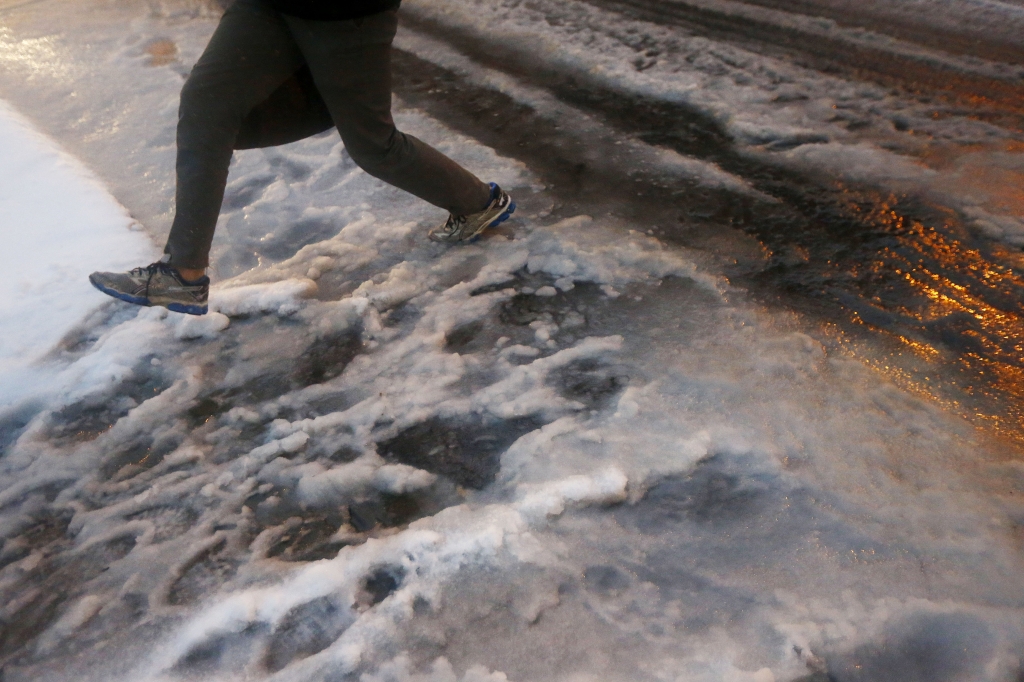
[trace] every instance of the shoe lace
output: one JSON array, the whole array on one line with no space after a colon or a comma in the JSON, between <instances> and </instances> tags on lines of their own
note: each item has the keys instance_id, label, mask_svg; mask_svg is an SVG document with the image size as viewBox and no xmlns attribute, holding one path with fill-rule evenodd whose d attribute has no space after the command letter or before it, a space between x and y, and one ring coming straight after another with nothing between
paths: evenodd
<instances>
[{"instance_id":1,"label":"shoe lace","mask_svg":"<svg viewBox=\"0 0 1024 682\"><path fill-rule=\"evenodd\" d=\"M171 272L171 266L165 262L159 261L146 266L138 267L131 270L131 275L140 276L146 274L151 276L156 274L158 272Z\"/></svg>"},{"instance_id":2,"label":"shoe lace","mask_svg":"<svg viewBox=\"0 0 1024 682\"><path fill-rule=\"evenodd\" d=\"M149 285L152 279L158 272L162 272L166 274L174 275L175 272L171 265L163 261L158 261L146 266L134 268L130 271L132 275L140 277L144 275L147 276L146 283L146 291L148 296Z\"/></svg>"},{"instance_id":3,"label":"shoe lace","mask_svg":"<svg viewBox=\"0 0 1024 682\"><path fill-rule=\"evenodd\" d=\"M466 216L460 215L458 216L450 214L449 218L444 227L443 230L446 234L454 234L460 231L467 221Z\"/></svg>"}]
</instances>

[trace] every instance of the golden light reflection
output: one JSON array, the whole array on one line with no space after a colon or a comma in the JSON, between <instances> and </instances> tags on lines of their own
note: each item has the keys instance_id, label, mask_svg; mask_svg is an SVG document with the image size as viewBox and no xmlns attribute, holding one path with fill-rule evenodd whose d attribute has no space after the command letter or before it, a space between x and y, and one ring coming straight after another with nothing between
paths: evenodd
<instances>
[{"instance_id":1,"label":"golden light reflection","mask_svg":"<svg viewBox=\"0 0 1024 682\"><path fill-rule=\"evenodd\" d=\"M974 422L994 429L1018 442L1024 442L1024 278L1013 267L996 262L999 246L989 256L955 238L955 225L944 225L941 230L904 215L895 196L868 203L850 193L849 211L859 212L858 221L884 234L887 245L877 251L873 259L845 266L845 277L854 276L865 290L860 293L871 305L885 311L887 317L865 320L859 311L849 310L854 325L868 327L892 341L890 352L881 355L835 327L832 334L848 350L899 385L915 393L937 399Z\"/></svg>"}]
</instances>

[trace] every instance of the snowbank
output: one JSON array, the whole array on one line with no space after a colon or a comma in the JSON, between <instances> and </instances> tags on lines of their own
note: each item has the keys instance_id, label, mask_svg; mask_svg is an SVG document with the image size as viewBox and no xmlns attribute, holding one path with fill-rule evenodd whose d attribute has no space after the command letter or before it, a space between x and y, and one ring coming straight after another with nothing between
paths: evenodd
<instances>
[{"instance_id":1,"label":"snowbank","mask_svg":"<svg viewBox=\"0 0 1024 682\"><path fill-rule=\"evenodd\" d=\"M123 270L152 261L156 252L150 240L134 227L134 221L85 166L64 152L4 102L0 101L0 223L3 227L3 244L0 250L0 268L5 274L7 292L0 301L0 386L0 407L7 406L37 390L41 379L37 366L69 330L73 328L108 299L88 284L88 273L97 270Z\"/></svg>"}]
</instances>

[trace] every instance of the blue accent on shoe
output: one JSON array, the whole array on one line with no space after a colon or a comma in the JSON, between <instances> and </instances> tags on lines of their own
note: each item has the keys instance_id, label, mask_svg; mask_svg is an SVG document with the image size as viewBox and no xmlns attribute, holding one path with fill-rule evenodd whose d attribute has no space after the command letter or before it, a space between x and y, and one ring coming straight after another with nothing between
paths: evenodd
<instances>
[{"instance_id":1,"label":"blue accent on shoe","mask_svg":"<svg viewBox=\"0 0 1024 682\"><path fill-rule=\"evenodd\" d=\"M174 303L169 303L166 307L169 311L193 315L205 315L208 311L208 306L189 305Z\"/></svg>"},{"instance_id":2,"label":"blue accent on shoe","mask_svg":"<svg viewBox=\"0 0 1024 682\"><path fill-rule=\"evenodd\" d=\"M101 292L119 300L144 307L152 307L152 305L147 297L134 296L108 288L95 281L90 274L89 280L92 285ZM171 303L166 306L169 311L193 315L205 315L208 311L208 305L191 305L175 303Z\"/></svg>"},{"instance_id":3,"label":"blue accent on shoe","mask_svg":"<svg viewBox=\"0 0 1024 682\"><path fill-rule=\"evenodd\" d=\"M97 289L103 293L120 300L140 306L149 307L150 305L148 298L134 296L108 288L98 283L90 276L89 281Z\"/></svg>"}]
</instances>

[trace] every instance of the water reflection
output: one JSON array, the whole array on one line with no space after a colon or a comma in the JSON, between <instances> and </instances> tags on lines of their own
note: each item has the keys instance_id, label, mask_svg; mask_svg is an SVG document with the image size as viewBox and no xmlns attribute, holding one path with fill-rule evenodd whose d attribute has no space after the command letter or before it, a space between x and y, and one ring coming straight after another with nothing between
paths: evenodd
<instances>
[{"instance_id":1,"label":"water reflection","mask_svg":"<svg viewBox=\"0 0 1024 682\"><path fill-rule=\"evenodd\" d=\"M60 80L64 79L69 73L68 60L63 58L58 49L55 40L51 37L17 39L9 27L0 24L0 64L11 70L43 75Z\"/></svg>"},{"instance_id":2,"label":"water reflection","mask_svg":"<svg viewBox=\"0 0 1024 682\"><path fill-rule=\"evenodd\" d=\"M831 252L823 261L813 257L795 267L777 266L772 269L782 285L800 283L804 294L839 302L846 323L832 324L832 335L843 347L875 366L898 384L939 399L974 420L982 419L1017 439L1024 430L1024 281L1019 271L1020 254L1000 245L976 243L954 215L947 212L943 220L922 213L942 214L896 194L885 197L843 187L838 203L831 208L832 224L820 226L834 238L811 245L820 257L824 249ZM882 338L882 352L868 338ZM842 228L860 225L858 233Z\"/></svg>"}]
</instances>

